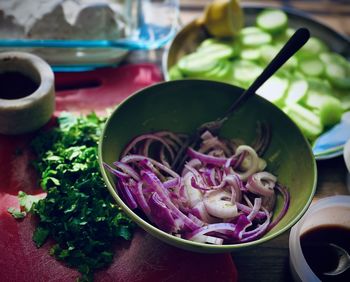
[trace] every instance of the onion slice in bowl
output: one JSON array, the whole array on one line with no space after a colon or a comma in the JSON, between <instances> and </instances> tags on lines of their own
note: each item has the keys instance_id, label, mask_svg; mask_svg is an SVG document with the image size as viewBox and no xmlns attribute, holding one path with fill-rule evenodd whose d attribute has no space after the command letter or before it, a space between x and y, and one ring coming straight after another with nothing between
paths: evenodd
<instances>
[{"instance_id":1,"label":"onion slice in bowl","mask_svg":"<svg viewBox=\"0 0 350 282\"><path fill-rule=\"evenodd\" d=\"M271 229L283 218L289 207L290 198L288 190L278 182L277 177L265 170L266 163L251 146L236 143L232 140L220 139L207 132L202 135L202 142L198 148L187 148L188 160L180 174L172 170L169 165L185 137L171 132L162 131L139 136L133 139L122 153L122 158L114 163L115 168L105 164L106 169L116 176L118 193L131 209L140 209L153 224L164 231L185 239L208 244L238 244L258 239ZM275 201L281 194L283 198L283 206L281 212L271 221ZM266 138L261 137L255 145L261 149L265 149Z\"/></svg>"}]
</instances>

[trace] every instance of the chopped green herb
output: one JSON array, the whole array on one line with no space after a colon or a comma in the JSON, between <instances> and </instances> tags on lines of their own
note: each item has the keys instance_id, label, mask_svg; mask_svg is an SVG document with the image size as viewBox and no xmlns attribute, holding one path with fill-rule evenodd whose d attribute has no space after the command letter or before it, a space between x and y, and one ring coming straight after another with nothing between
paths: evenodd
<instances>
[{"instance_id":1,"label":"chopped green herb","mask_svg":"<svg viewBox=\"0 0 350 282\"><path fill-rule=\"evenodd\" d=\"M40 217L40 223L34 234L33 239L39 248L48 237L53 238L56 242L50 252L56 258L65 262L68 266L76 268L82 273L81 280L92 280L94 271L111 263L113 259L113 246L117 238L131 239L134 224L115 204L105 185L99 170L98 160L97 145L105 119L98 117L95 113L78 117L68 113L62 113L58 119L58 127L41 134L33 141L32 146L38 157L34 165L41 176L41 186L47 193L46 198L34 203L31 211Z\"/></svg>"},{"instance_id":2,"label":"chopped green herb","mask_svg":"<svg viewBox=\"0 0 350 282\"><path fill-rule=\"evenodd\" d=\"M11 208L8 208L8 212L15 218L17 219L21 219L25 217L26 216L26 212L24 211L20 211L20 210L13 207L9 207Z\"/></svg>"},{"instance_id":3,"label":"chopped green herb","mask_svg":"<svg viewBox=\"0 0 350 282\"><path fill-rule=\"evenodd\" d=\"M33 235L33 240L35 243L37 247L41 247L45 242L47 239L49 234L49 230L45 228L43 228L39 226L39 227L36 228Z\"/></svg>"},{"instance_id":4,"label":"chopped green herb","mask_svg":"<svg viewBox=\"0 0 350 282\"><path fill-rule=\"evenodd\" d=\"M18 193L18 197L20 206L24 208L24 211L29 212L31 211L33 204L38 202L42 197L40 197L33 195L28 195L24 192L23 191L19 191Z\"/></svg>"}]
</instances>

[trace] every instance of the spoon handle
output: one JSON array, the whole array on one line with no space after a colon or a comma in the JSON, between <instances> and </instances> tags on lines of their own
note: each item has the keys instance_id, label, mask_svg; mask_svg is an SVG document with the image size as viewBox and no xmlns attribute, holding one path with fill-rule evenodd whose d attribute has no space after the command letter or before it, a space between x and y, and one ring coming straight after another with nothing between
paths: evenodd
<instances>
[{"instance_id":1,"label":"spoon handle","mask_svg":"<svg viewBox=\"0 0 350 282\"><path fill-rule=\"evenodd\" d=\"M243 94L232 104L226 113L223 117L224 121L231 115L240 103L244 101L249 97L254 95L259 88L263 84L291 57L307 42L310 37L309 29L303 28L299 28L292 36L265 69Z\"/></svg>"},{"instance_id":2,"label":"spoon handle","mask_svg":"<svg viewBox=\"0 0 350 282\"><path fill-rule=\"evenodd\" d=\"M215 119L217 120L207 122L198 127L196 131L181 147L176 157L171 166L171 167L177 171L181 168L185 161L186 157L185 151L188 146L194 147L198 141L201 134L206 130L208 130L214 134L218 133L220 129L225 122L232 114L239 105L250 97L255 95L256 90L276 72L280 67L304 45L308 40L310 36L309 31L305 28L299 28L293 35L275 57L270 63L258 77L251 85L248 89L241 94L238 99L236 99L230 107L221 118Z\"/></svg>"}]
</instances>

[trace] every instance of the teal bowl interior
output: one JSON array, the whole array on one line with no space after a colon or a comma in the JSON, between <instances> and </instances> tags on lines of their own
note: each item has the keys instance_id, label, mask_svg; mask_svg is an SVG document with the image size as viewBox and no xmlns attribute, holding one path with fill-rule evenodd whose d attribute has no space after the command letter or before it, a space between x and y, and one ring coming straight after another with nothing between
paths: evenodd
<instances>
[{"instance_id":1,"label":"teal bowl interior","mask_svg":"<svg viewBox=\"0 0 350 282\"><path fill-rule=\"evenodd\" d=\"M202 123L219 117L241 93L243 89L227 84L213 81L195 80L180 80L157 84L139 91L119 105L107 120L99 145L99 156L100 166L104 179L111 194L121 208L142 228L156 237L172 245L188 250L211 253L218 252L228 252L251 247L267 241L286 231L294 225L304 213L310 204L316 189L317 173L315 161L310 145L295 124L278 108L264 99L256 95L242 105L226 123L221 131L221 135L230 138L236 137L244 140L247 145L254 141L258 121L264 121L270 124L272 133L271 142L263 157L268 162L267 170L277 175L280 182L288 187L291 197L290 206L285 216L277 225L261 238L252 242L239 244L218 246L194 242L176 237L162 231L154 226L127 207L118 195L115 188L114 176L104 169L102 163L111 164L118 159L122 150L131 139L140 134L160 130L170 130L174 132L189 133ZM282 206L282 197L278 197L274 215L278 214Z\"/></svg>"}]
</instances>

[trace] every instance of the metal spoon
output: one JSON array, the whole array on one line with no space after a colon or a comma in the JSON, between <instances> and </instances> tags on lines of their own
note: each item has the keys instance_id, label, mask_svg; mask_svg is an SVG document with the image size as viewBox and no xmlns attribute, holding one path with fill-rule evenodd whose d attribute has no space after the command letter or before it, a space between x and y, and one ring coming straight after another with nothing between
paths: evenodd
<instances>
[{"instance_id":1,"label":"metal spoon","mask_svg":"<svg viewBox=\"0 0 350 282\"><path fill-rule=\"evenodd\" d=\"M304 28L299 28L292 36L275 57L264 70L251 85L248 89L243 92L233 103L230 107L224 114L224 115L213 121L206 122L199 126L196 130L181 147L171 166L174 170L178 171L184 164L186 157L186 148L195 146L200 139L201 134L207 130L216 135L223 125L240 105L250 97L254 95L257 89L263 84L291 57L307 42L310 36L308 29Z\"/></svg>"},{"instance_id":2,"label":"metal spoon","mask_svg":"<svg viewBox=\"0 0 350 282\"><path fill-rule=\"evenodd\" d=\"M335 244L331 243L329 245L334 249L339 259L337 267L333 270L322 274L332 276L338 275L344 272L349 268L350 268L350 256L347 252L346 250L345 250L341 247Z\"/></svg>"}]
</instances>

